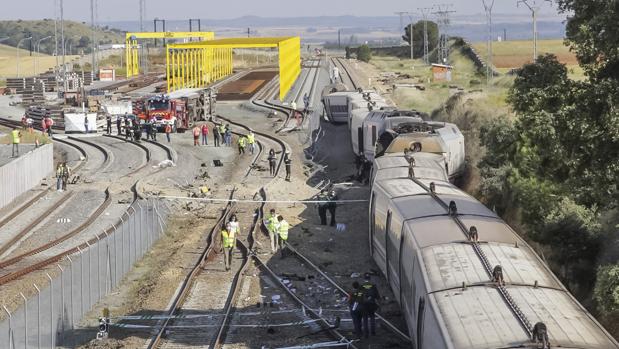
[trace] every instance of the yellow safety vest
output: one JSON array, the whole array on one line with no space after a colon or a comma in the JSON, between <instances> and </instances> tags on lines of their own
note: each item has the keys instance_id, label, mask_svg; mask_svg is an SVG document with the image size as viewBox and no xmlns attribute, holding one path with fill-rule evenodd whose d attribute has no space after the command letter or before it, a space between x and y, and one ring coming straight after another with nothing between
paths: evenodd
<instances>
[{"instance_id":1,"label":"yellow safety vest","mask_svg":"<svg viewBox=\"0 0 619 349\"><path fill-rule=\"evenodd\" d=\"M245 145L245 138L239 138L238 142L239 146L244 147Z\"/></svg>"},{"instance_id":2,"label":"yellow safety vest","mask_svg":"<svg viewBox=\"0 0 619 349\"><path fill-rule=\"evenodd\" d=\"M278 221L277 220L277 215L272 215L268 218L267 223L268 221L267 227L271 232L275 232L275 231L277 228Z\"/></svg>"},{"instance_id":3,"label":"yellow safety vest","mask_svg":"<svg viewBox=\"0 0 619 349\"><path fill-rule=\"evenodd\" d=\"M255 136L253 134L249 134L248 136L247 134L247 140L249 144L254 144L255 142Z\"/></svg>"},{"instance_id":4,"label":"yellow safety vest","mask_svg":"<svg viewBox=\"0 0 619 349\"><path fill-rule=\"evenodd\" d=\"M20 143L19 130L12 130L11 133L12 139L12 143L14 144L18 144Z\"/></svg>"},{"instance_id":5,"label":"yellow safety vest","mask_svg":"<svg viewBox=\"0 0 619 349\"><path fill-rule=\"evenodd\" d=\"M221 230L223 246L225 248L230 248L234 247L235 239L235 233L233 232L229 232L225 230Z\"/></svg>"},{"instance_id":6,"label":"yellow safety vest","mask_svg":"<svg viewBox=\"0 0 619 349\"><path fill-rule=\"evenodd\" d=\"M289 239L288 238L289 223L284 220L282 220L278 225L278 232L281 239L285 241L285 240Z\"/></svg>"}]
</instances>

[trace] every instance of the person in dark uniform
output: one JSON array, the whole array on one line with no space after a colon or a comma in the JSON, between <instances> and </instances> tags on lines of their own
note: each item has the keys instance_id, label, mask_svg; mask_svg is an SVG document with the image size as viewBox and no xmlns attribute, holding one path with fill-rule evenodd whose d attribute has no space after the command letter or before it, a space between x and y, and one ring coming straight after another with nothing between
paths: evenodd
<instances>
[{"instance_id":1,"label":"person in dark uniform","mask_svg":"<svg viewBox=\"0 0 619 349\"><path fill-rule=\"evenodd\" d=\"M380 295L377 288L371 281L371 276L369 273L365 273L364 278L364 282L361 287L363 291L364 295L363 300L364 304L363 325L365 332L365 337L368 338L370 334L375 337L376 333L376 321L375 312L378 310L379 306Z\"/></svg>"},{"instance_id":2,"label":"person in dark uniform","mask_svg":"<svg viewBox=\"0 0 619 349\"><path fill-rule=\"evenodd\" d=\"M285 180L288 181L290 181L291 171L291 166L292 160L290 156L290 151L288 150L287 149L284 156L284 160L286 172L286 176Z\"/></svg>"},{"instance_id":3,"label":"person in dark uniform","mask_svg":"<svg viewBox=\"0 0 619 349\"><path fill-rule=\"evenodd\" d=\"M276 174L276 160L277 162L276 154L274 150L275 149L270 149L269 152L268 159L269 163L270 175L274 177Z\"/></svg>"},{"instance_id":4,"label":"person in dark uniform","mask_svg":"<svg viewBox=\"0 0 619 349\"><path fill-rule=\"evenodd\" d=\"M122 124L122 119L118 116L117 115L116 124L117 130L117 134L120 136L122 132L121 128ZM125 115L125 119L127 117L126 113Z\"/></svg>"},{"instance_id":5,"label":"person in dark uniform","mask_svg":"<svg viewBox=\"0 0 619 349\"><path fill-rule=\"evenodd\" d=\"M220 129L216 124L213 128L214 146L216 147L220 147L220 137L224 136L220 134Z\"/></svg>"},{"instance_id":6,"label":"person in dark uniform","mask_svg":"<svg viewBox=\"0 0 619 349\"><path fill-rule=\"evenodd\" d=\"M322 189L317 199L321 202L318 203L318 211L321 223L321 225L326 225L327 217L326 219L326 214L329 203L329 197L326 189Z\"/></svg>"},{"instance_id":7,"label":"person in dark uniform","mask_svg":"<svg viewBox=\"0 0 619 349\"><path fill-rule=\"evenodd\" d=\"M362 335L362 319L364 315L363 300L363 291L356 280L352 285L353 289L349 296L349 307L354 328L355 336L360 339Z\"/></svg>"},{"instance_id":8,"label":"person in dark uniform","mask_svg":"<svg viewBox=\"0 0 619 349\"><path fill-rule=\"evenodd\" d=\"M108 135L112 133L112 122L111 115L107 115L106 118L106 131Z\"/></svg>"},{"instance_id":9,"label":"person in dark uniform","mask_svg":"<svg viewBox=\"0 0 619 349\"><path fill-rule=\"evenodd\" d=\"M335 216L337 204L338 197L334 190L331 190L331 191L328 196L328 201L327 208L331 217L330 224L330 226L335 226L336 224L336 220Z\"/></svg>"}]
</instances>

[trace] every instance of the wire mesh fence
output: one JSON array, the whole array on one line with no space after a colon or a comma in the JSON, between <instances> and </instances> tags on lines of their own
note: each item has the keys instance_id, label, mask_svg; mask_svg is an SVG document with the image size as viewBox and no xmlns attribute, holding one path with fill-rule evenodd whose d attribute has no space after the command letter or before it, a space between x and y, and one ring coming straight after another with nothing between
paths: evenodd
<instances>
[{"instance_id":1,"label":"wire mesh fence","mask_svg":"<svg viewBox=\"0 0 619 349\"><path fill-rule=\"evenodd\" d=\"M53 268L49 268L46 274L48 281L45 285L31 284L36 292L34 297L26 298L22 292L23 305L12 312L3 305L1 311L6 313L6 317L0 324L0 348L16 349L21 348L54 348L60 345L71 345L71 336L65 335L74 330L84 315L100 300L116 287L131 268L149 249L152 244L160 238L164 231L169 210L164 203L154 200L137 200L130 206L117 223L77 248L77 252L67 256Z\"/></svg>"}]
</instances>

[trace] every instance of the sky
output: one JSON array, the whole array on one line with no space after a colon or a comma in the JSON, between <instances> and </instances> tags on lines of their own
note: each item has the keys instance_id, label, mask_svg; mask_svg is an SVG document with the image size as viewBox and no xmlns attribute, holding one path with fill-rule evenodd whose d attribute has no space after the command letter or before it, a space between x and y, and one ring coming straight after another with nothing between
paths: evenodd
<instances>
[{"instance_id":1,"label":"sky","mask_svg":"<svg viewBox=\"0 0 619 349\"><path fill-rule=\"evenodd\" d=\"M388 16L397 11L416 11L420 7L430 7L436 4L450 3L449 1L373 0L228 0L223 1L203 0L146 0L146 15L148 20L158 17L170 20L179 19L186 19L189 13L193 18L214 19L226 19L252 15L264 17L334 16L344 15L363 16ZM61 0L2 0L2 9L0 13L0 19L38 19L54 17L54 3ZM99 21L103 22L137 20L139 16L139 0L98 0ZM80 21L90 21L90 0L64 0L65 18ZM485 12L481 0L452 0L455 15L479 14ZM526 14L530 11L524 5L516 6L517 0L496 0L493 9L493 13L510 14ZM540 13L550 15L556 14L556 6L545 0L536 0L541 9Z\"/></svg>"}]
</instances>

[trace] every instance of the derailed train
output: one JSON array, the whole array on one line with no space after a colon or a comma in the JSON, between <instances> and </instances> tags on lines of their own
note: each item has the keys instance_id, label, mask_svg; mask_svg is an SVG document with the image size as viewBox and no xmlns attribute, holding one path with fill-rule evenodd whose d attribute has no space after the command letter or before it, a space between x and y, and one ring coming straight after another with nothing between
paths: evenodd
<instances>
[{"instance_id":1,"label":"derailed train","mask_svg":"<svg viewBox=\"0 0 619 349\"><path fill-rule=\"evenodd\" d=\"M440 155L425 152L416 143L416 152L392 152L376 158L373 166L369 216L369 240L372 257L386 277L391 288L404 313L414 348L450 348L467 349L490 348L540 348L532 339L533 335L547 333L549 348L619 348L618 344L588 312L578 303L525 241L521 238L493 212L475 199L450 183Z\"/></svg>"}]
</instances>

